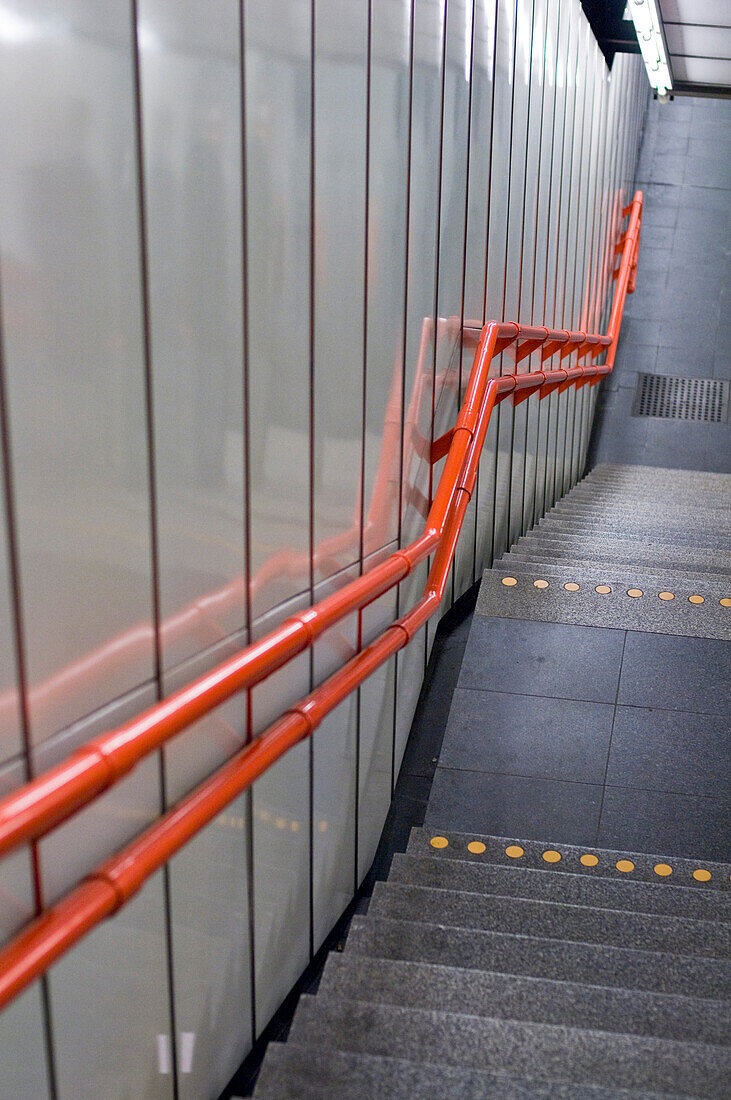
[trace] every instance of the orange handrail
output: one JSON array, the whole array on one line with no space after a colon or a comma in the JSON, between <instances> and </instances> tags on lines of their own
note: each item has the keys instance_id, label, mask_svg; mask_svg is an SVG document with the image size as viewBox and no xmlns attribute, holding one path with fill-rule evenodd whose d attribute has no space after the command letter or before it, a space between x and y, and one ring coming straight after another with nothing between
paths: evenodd
<instances>
[{"instance_id":1,"label":"orange handrail","mask_svg":"<svg viewBox=\"0 0 731 1100\"><path fill-rule=\"evenodd\" d=\"M572 385L594 384L612 370L625 298L634 289L643 196L639 190L623 213L631 217L620 247L622 254L607 336L492 321L482 328L465 396L453 429L433 445L432 458L447 457L423 533L414 542L390 555L384 562L303 613L288 619L270 634L121 727L89 742L57 767L0 801L0 855L42 836L127 774L140 760L239 691L254 686L312 644L325 631L353 611L365 607L407 577L419 562L434 554L424 594L414 607L300 702L287 709L276 722L123 849L90 874L62 900L35 919L0 952L0 1009L105 917L120 909L148 878L294 745L311 735L325 717L386 660L406 645L440 605L467 507L471 497L492 408L511 394L516 403L536 392L542 397ZM488 378L492 359L514 343L518 359L541 346L543 363L558 350L561 358L577 352L577 366ZM607 349L607 362L581 365L580 359L598 357ZM468 321L466 329L480 327Z\"/></svg>"}]
</instances>

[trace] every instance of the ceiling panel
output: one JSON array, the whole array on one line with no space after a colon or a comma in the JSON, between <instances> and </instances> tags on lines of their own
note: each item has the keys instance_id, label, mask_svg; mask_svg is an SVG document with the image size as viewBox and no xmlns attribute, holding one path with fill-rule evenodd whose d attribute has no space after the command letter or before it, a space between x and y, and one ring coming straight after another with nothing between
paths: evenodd
<instances>
[{"instance_id":1,"label":"ceiling panel","mask_svg":"<svg viewBox=\"0 0 731 1100\"><path fill-rule=\"evenodd\" d=\"M705 57L731 58L731 28L715 28L692 26L684 26L673 24L664 24L668 46L671 54Z\"/></svg>"},{"instance_id":2,"label":"ceiling panel","mask_svg":"<svg viewBox=\"0 0 731 1100\"><path fill-rule=\"evenodd\" d=\"M731 61L720 59L713 59L671 56L671 65L675 82L730 87L731 83Z\"/></svg>"},{"instance_id":3,"label":"ceiling panel","mask_svg":"<svg viewBox=\"0 0 731 1100\"><path fill-rule=\"evenodd\" d=\"M718 94L731 93L731 0L659 0L670 59L674 87L679 91L689 93L707 91Z\"/></svg>"},{"instance_id":4,"label":"ceiling panel","mask_svg":"<svg viewBox=\"0 0 731 1100\"><path fill-rule=\"evenodd\" d=\"M731 6L727 0L659 0L664 22L676 22L724 26L729 24L729 10Z\"/></svg>"}]
</instances>

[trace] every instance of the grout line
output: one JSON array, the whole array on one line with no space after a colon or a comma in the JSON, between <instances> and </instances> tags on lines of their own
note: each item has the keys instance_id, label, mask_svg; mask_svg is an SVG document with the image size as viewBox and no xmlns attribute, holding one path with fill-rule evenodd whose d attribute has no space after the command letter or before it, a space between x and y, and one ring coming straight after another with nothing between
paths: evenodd
<instances>
[{"instance_id":1,"label":"grout line","mask_svg":"<svg viewBox=\"0 0 731 1100\"><path fill-rule=\"evenodd\" d=\"M607 783L607 778L613 738L621 681L623 662L627 639L627 630L625 632L619 666L619 669L612 721L606 759L602 788L602 792L597 823L596 839L595 843L598 847Z\"/></svg>"}]
</instances>

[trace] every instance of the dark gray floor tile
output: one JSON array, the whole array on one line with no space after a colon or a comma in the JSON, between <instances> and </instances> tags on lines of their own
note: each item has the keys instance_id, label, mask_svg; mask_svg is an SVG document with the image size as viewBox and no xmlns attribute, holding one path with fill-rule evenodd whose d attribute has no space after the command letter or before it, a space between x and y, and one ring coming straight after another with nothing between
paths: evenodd
<instances>
[{"instance_id":1,"label":"dark gray floor tile","mask_svg":"<svg viewBox=\"0 0 731 1100\"><path fill-rule=\"evenodd\" d=\"M651 852L661 852L668 857L675 856L700 860L727 860L729 853L729 832L728 803L673 793L641 790L630 788L606 786L597 843L601 847L612 847Z\"/></svg>"},{"instance_id":2,"label":"dark gray floor tile","mask_svg":"<svg viewBox=\"0 0 731 1100\"><path fill-rule=\"evenodd\" d=\"M629 631L627 635L618 698L618 704L722 715L731 715L731 643L715 639L691 638Z\"/></svg>"},{"instance_id":3,"label":"dark gray floor tile","mask_svg":"<svg viewBox=\"0 0 731 1100\"><path fill-rule=\"evenodd\" d=\"M678 154L660 152L654 156L652 166L652 183L674 185L679 181L683 181L687 158L684 153ZM694 179L688 182L698 182Z\"/></svg>"},{"instance_id":4,"label":"dark gray floor tile","mask_svg":"<svg viewBox=\"0 0 731 1100\"><path fill-rule=\"evenodd\" d=\"M540 840L550 836L555 843L594 844L598 824L602 790L600 785L595 785L509 776L501 774L457 770L439 767L436 772L425 823L432 828L522 837Z\"/></svg>"},{"instance_id":5,"label":"dark gray floor tile","mask_svg":"<svg viewBox=\"0 0 731 1100\"><path fill-rule=\"evenodd\" d=\"M624 637L620 630L535 622L516 619L485 618L475 615L458 682L460 687L499 691L509 687L510 693L568 698L611 703L615 701Z\"/></svg>"},{"instance_id":6,"label":"dark gray floor tile","mask_svg":"<svg viewBox=\"0 0 731 1100\"><path fill-rule=\"evenodd\" d=\"M708 189L731 189L731 165L726 157L719 157L716 151L715 155L700 157L691 157L683 158L685 162L683 181L684 185ZM668 159L668 164L662 166L665 172L671 170L672 166ZM680 171L676 177L680 179Z\"/></svg>"},{"instance_id":7,"label":"dark gray floor tile","mask_svg":"<svg viewBox=\"0 0 731 1100\"><path fill-rule=\"evenodd\" d=\"M682 793L715 799L721 804L729 791L730 763L728 740L728 720L722 716L633 707L618 706L616 710L607 778L609 785L643 788L659 791Z\"/></svg>"},{"instance_id":8,"label":"dark gray floor tile","mask_svg":"<svg viewBox=\"0 0 731 1100\"><path fill-rule=\"evenodd\" d=\"M547 779L565 779L568 775L577 782L603 783L614 709L611 704L458 689L454 693L450 716L440 758L440 765L445 767L496 772Z\"/></svg>"}]
</instances>

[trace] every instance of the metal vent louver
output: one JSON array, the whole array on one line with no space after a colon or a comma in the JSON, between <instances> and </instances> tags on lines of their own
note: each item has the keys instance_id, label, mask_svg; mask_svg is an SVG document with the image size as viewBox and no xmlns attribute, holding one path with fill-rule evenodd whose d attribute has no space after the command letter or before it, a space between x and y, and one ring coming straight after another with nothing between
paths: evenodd
<instances>
[{"instance_id":1,"label":"metal vent louver","mask_svg":"<svg viewBox=\"0 0 731 1100\"><path fill-rule=\"evenodd\" d=\"M677 377L642 373L638 377L632 411L632 415L719 423L726 421L728 413L729 383L718 379Z\"/></svg>"}]
</instances>

